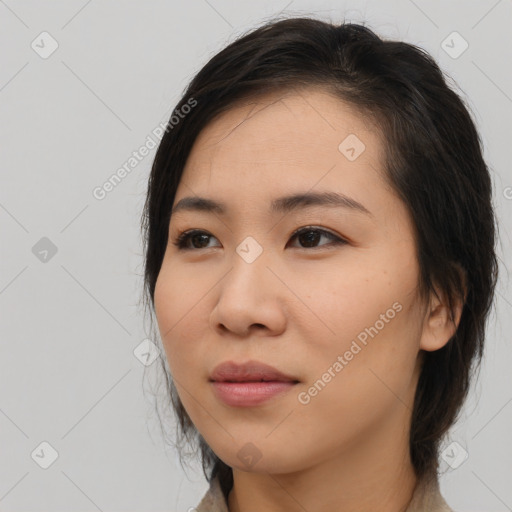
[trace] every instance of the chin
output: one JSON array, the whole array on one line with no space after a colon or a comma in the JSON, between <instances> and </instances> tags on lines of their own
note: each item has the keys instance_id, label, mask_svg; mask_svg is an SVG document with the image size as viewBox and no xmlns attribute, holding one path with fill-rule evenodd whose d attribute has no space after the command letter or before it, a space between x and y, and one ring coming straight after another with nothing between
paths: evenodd
<instances>
[{"instance_id":1,"label":"chin","mask_svg":"<svg viewBox=\"0 0 512 512\"><path fill-rule=\"evenodd\" d=\"M281 474L299 471L304 468L307 457L304 453L297 449L297 444L285 446L270 442L270 440L265 441L235 441L231 439L228 445L223 446L214 451L223 462L232 468L245 472L267 474Z\"/></svg>"}]
</instances>

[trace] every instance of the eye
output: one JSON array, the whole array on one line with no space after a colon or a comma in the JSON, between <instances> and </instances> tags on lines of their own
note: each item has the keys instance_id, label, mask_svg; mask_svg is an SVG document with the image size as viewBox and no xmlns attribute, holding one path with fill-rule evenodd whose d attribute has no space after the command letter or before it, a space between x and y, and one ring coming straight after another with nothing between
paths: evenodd
<instances>
[{"instance_id":1,"label":"eye","mask_svg":"<svg viewBox=\"0 0 512 512\"><path fill-rule=\"evenodd\" d=\"M299 229L292 234L291 240L296 238L302 242L306 246L298 248L311 248L323 237L331 240L331 244L322 244L325 245L343 245L348 243L348 242L335 234L323 229L317 228L313 226L308 226Z\"/></svg>"},{"instance_id":2,"label":"eye","mask_svg":"<svg viewBox=\"0 0 512 512\"><path fill-rule=\"evenodd\" d=\"M199 230L190 230L181 233L173 243L180 250L192 250L198 247L189 248L188 242L192 240L194 242L198 242L198 244L203 246L198 248L205 248L204 244L206 239L212 236L207 233L207 232Z\"/></svg>"},{"instance_id":3,"label":"eye","mask_svg":"<svg viewBox=\"0 0 512 512\"><path fill-rule=\"evenodd\" d=\"M348 242L335 234L325 230L311 226L307 226L296 230L289 240L298 239L306 246L298 247L302 249L315 248L315 244L323 237L329 239L333 245L346 245ZM187 231L181 233L173 243L180 250L192 250L208 248L208 239L214 237L205 231L195 229ZM192 247L190 247L189 242L192 242ZM326 246L331 244L322 244Z\"/></svg>"}]
</instances>

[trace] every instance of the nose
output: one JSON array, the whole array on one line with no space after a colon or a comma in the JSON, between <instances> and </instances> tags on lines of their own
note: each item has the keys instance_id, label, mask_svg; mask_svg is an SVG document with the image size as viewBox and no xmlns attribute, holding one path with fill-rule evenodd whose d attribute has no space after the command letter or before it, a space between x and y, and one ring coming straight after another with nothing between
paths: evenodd
<instances>
[{"instance_id":1,"label":"nose","mask_svg":"<svg viewBox=\"0 0 512 512\"><path fill-rule=\"evenodd\" d=\"M264 252L255 260L251 262L234 253L231 268L218 284L217 300L210 316L210 325L214 331L221 335L230 332L241 337L254 336L267 336L278 335L285 329L286 321L284 302L286 298L286 288L276 276L276 270L270 268L271 264Z\"/></svg>"}]
</instances>

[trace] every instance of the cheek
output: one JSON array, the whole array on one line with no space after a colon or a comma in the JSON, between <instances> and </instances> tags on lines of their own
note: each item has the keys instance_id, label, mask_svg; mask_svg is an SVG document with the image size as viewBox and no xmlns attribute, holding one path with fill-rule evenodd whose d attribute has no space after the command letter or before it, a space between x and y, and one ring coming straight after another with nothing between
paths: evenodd
<instances>
[{"instance_id":1,"label":"cheek","mask_svg":"<svg viewBox=\"0 0 512 512\"><path fill-rule=\"evenodd\" d=\"M313 362L308 379L300 391L304 392L294 418L301 424L301 439L315 439L310 450L324 450L327 454L334 444L341 446L356 436L365 435L382 422L384 418L391 417L394 413L403 414L413 405L413 378L418 350L417 329L412 318L408 316L404 308L374 336L368 335L366 345L356 339L342 339L327 355L326 351L320 356L311 352L308 360ZM360 346L356 349L354 341ZM337 357L342 356L342 363Z\"/></svg>"},{"instance_id":2,"label":"cheek","mask_svg":"<svg viewBox=\"0 0 512 512\"><path fill-rule=\"evenodd\" d=\"M299 279L296 274L288 276L288 281L293 282L294 292L302 304L297 303L297 309L290 313L296 320L301 317L302 327L309 331L307 340L317 349L330 348L337 350L348 349L352 340L358 338L363 344L366 339L371 339L369 331L375 333L375 325L377 331L389 331L389 327L401 316L398 309L404 309L403 303L412 280L403 275L401 280L391 278L389 269L377 267L376 261L364 261L360 258L356 263L346 259L321 268L310 270L301 274Z\"/></svg>"},{"instance_id":3,"label":"cheek","mask_svg":"<svg viewBox=\"0 0 512 512\"><path fill-rule=\"evenodd\" d=\"M375 396L383 398L380 392L390 393L386 385L401 392L409 385L419 349L420 326L416 312L418 308L415 296L411 291L415 289L416 276L414 267L406 269L378 267L374 261L372 266L360 263L360 271L355 268L330 272L330 278L321 280L319 276L308 277L310 284L307 303L317 316L307 313L313 319L305 333L303 361L308 361L307 381L309 386L319 381L329 380L329 370L336 375L327 386L333 391L335 387L341 395L331 396L333 400L350 400L354 393L364 397L371 402ZM345 397L348 391L351 395Z\"/></svg>"},{"instance_id":4,"label":"cheek","mask_svg":"<svg viewBox=\"0 0 512 512\"><path fill-rule=\"evenodd\" d=\"M177 276L163 266L156 282L154 295L155 313L162 342L172 375L179 377L176 373L181 368L188 367L193 361L192 350L185 350L186 346L185 340L182 339L182 330L187 317L186 312L191 310L191 308L184 299L184 295ZM194 348L192 344L188 344L190 349Z\"/></svg>"},{"instance_id":5,"label":"cheek","mask_svg":"<svg viewBox=\"0 0 512 512\"><path fill-rule=\"evenodd\" d=\"M161 339L164 346L166 346L169 335L172 331L172 328L175 322L175 313L176 301L173 296L174 292L169 284L169 278L166 274L165 270L162 268L156 281L154 295L154 308Z\"/></svg>"},{"instance_id":6,"label":"cheek","mask_svg":"<svg viewBox=\"0 0 512 512\"><path fill-rule=\"evenodd\" d=\"M156 317L164 350L172 376L179 383L187 389L195 389L202 381L207 379L208 366L204 365L209 353L207 345L212 336L210 329L210 315L212 305L208 302L207 291L211 289L215 282L213 278L198 279L196 270L193 275L188 275L176 265L168 265L164 262L156 283L154 297Z\"/></svg>"}]
</instances>

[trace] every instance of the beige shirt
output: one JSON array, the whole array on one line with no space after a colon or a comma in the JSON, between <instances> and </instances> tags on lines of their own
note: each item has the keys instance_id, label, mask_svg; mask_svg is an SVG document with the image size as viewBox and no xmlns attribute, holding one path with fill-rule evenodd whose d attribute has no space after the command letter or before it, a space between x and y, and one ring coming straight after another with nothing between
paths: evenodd
<instances>
[{"instance_id":1,"label":"beige shirt","mask_svg":"<svg viewBox=\"0 0 512 512\"><path fill-rule=\"evenodd\" d=\"M440 493L438 480L434 480L429 483L425 481L420 482L415 489L411 502L405 512L455 512L448 505ZM208 490L198 505L195 509L196 512L229 512L226 500L222 492L218 478L216 476L212 481Z\"/></svg>"}]
</instances>

